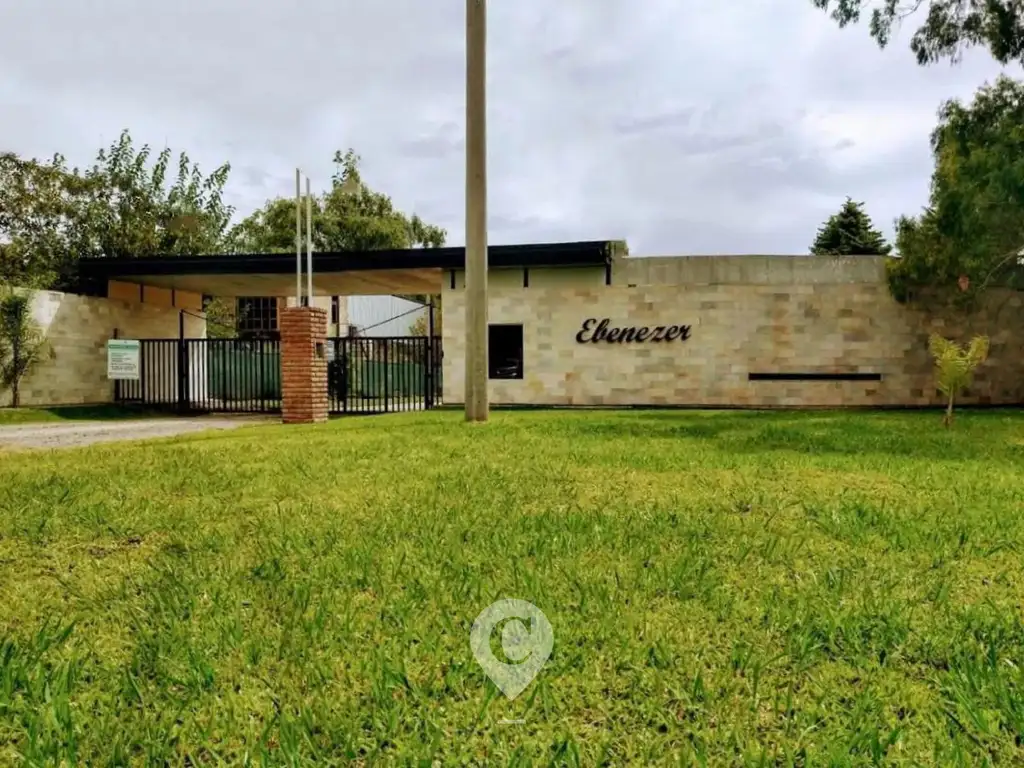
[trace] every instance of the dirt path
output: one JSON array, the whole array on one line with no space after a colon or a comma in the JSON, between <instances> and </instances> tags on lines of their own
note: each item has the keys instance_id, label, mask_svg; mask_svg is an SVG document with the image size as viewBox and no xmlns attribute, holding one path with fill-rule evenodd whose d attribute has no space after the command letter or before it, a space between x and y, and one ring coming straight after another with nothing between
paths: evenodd
<instances>
[{"instance_id":1,"label":"dirt path","mask_svg":"<svg viewBox=\"0 0 1024 768\"><path fill-rule=\"evenodd\" d=\"M83 422L32 424L13 426L0 426L0 449L26 448L43 449L76 447L101 442L122 441L166 437L212 430L223 430L258 424L276 423L280 420L249 416L239 417L216 417L170 418L101 422Z\"/></svg>"}]
</instances>

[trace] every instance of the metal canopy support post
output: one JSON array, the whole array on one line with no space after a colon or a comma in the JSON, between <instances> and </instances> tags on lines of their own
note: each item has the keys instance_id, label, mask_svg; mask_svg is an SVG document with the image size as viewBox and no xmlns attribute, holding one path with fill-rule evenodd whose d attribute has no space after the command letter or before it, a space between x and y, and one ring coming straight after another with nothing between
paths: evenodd
<instances>
[{"instance_id":1,"label":"metal canopy support post","mask_svg":"<svg viewBox=\"0 0 1024 768\"><path fill-rule=\"evenodd\" d=\"M433 408L435 390L436 386L435 381L434 336L435 332L434 317L434 296L428 296L428 318L425 357L426 361L425 382L425 408Z\"/></svg>"},{"instance_id":2,"label":"metal canopy support post","mask_svg":"<svg viewBox=\"0 0 1024 768\"><path fill-rule=\"evenodd\" d=\"M177 371L178 375L177 392L177 398L179 411L183 412L187 409L189 402L190 389L188 348L185 333L185 313L179 309L179 335L177 349Z\"/></svg>"}]
</instances>

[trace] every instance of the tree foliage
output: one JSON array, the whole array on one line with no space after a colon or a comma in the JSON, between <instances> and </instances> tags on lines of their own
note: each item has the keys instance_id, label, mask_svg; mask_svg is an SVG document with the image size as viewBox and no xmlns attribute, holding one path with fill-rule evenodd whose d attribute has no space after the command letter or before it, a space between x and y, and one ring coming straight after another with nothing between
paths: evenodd
<instances>
[{"instance_id":1,"label":"tree foliage","mask_svg":"<svg viewBox=\"0 0 1024 768\"><path fill-rule=\"evenodd\" d=\"M932 334L929 341L929 348L935 361L937 386L947 399L947 406L943 421L945 426L951 426L953 419L954 398L969 385L976 369L987 357L989 348L989 339L984 336L976 336L965 348L937 334Z\"/></svg>"},{"instance_id":2,"label":"tree foliage","mask_svg":"<svg viewBox=\"0 0 1024 768\"><path fill-rule=\"evenodd\" d=\"M901 301L929 294L943 300L972 301L988 288L996 285L1021 287L1023 283L1018 261L1024 247L1024 83L1002 76L993 84L985 84L967 106L954 99L943 104L931 142L935 165L932 175L929 204L918 217L901 217L896 224L896 245L900 258L890 264L889 276L894 295Z\"/></svg>"},{"instance_id":3,"label":"tree foliage","mask_svg":"<svg viewBox=\"0 0 1024 768\"><path fill-rule=\"evenodd\" d=\"M855 202L848 197L838 212L830 217L818 230L810 250L812 254L837 256L856 255L889 255L891 248L880 231L874 229L871 219L863 209L863 203Z\"/></svg>"},{"instance_id":4,"label":"tree foliage","mask_svg":"<svg viewBox=\"0 0 1024 768\"><path fill-rule=\"evenodd\" d=\"M79 202L85 194L85 180L67 168L64 158L58 155L48 162L25 160L11 153L0 154L0 279L10 284L44 286L55 284L72 268L75 255L83 250L86 234L82 230L82 219Z\"/></svg>"},{"instance_id":5,"label":"tree foliage","mask_svg":"<svg viewBox=\"0 0 1024 768\"><path fill-rule=\"evenodd\" d=\"M344 153L337 152L334 157L335 170L328 191L312 195L313 245L314 251L364 251L444 246L446 233L442 228L427 224L415 215L409 216L396 209L389 195L371 190L365 183L360 172L360 157L351 149ZM241 253L289 252L295 250L296 207L294 198L280 197L268 201L265 205L232 228L226 240L230 252ZM305 203L303 199L303 236L305 240Z\"/></svg>"},{"instance_id":6,"label":"tree foliage","mask_svg":"<svg viewBox=\"0 0 1024 768\"><path fill-rule=\"evenodd\" d=\"M44 283L57 289L73 287L77 260L92 257L142 257L158 254L201 254L219 249L234 210L223 202L223 190L231 166L225 164L206 177L184 152L177 157L174 177L170 176L173 153L166 148L154 157L149 145L136 148L127 129L110 147L99 151L93 165L85 170L70 168L60 154L47 161L21 158L11 153L0 155L0 278L19 283Z\"/></svg>"},{"instance_id":7,"label":"tree foliage","mask_svg":"<svg viewBox=\"0 0 1024 768\"><path fill-rule=\"evenodd\" d=\"M426 316L420 315L410 324L409 331L409 335L413 336L422 337L428 335L428 320Z\"/></svg>"},{"instance_id":8,"label":"tree foliage","mask_svg":"<svg viewBox=\"0 0 1024 768\"><path fill-rule=\"evenodd\" d=\"M919 64L924 65L944 60L958 61L966 48L985 47L998 62L1005 65L1013 62L1024 63L1024 2L1017 0L882 0L876 3L865 0L812 0L814 6L829 13L841 28L860 22L868 7L872 6L869 19L870 34L881 47L886 47L904 20L923 10L923 21L910 38L910 46Z\"/></svg>"},{"instance_id":9,"label":"tree foliage","mask_svg":"<svg viewBox=\"0 0 1024 768\"><path fill-rule=\"evenodd\" d=\"M26 292L0 286L0 392L9 390L11 394L11 405L17 408L20 404L20 384L24 377L40 362L52 352L41 330L32 317L31 296Z\"/></svg>"}]
</instances>

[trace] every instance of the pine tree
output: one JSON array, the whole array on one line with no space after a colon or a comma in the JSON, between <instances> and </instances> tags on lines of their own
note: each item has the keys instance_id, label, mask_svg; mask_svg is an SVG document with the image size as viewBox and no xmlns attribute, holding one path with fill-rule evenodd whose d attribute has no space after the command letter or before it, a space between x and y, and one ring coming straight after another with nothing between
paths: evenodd
<instances>
[{"instance_id":1,"label":"pine tree","mask_svg":"<svg viewBox=\"0 0 1024 768\"><path fill-rule=\"evenodd\" d=\"M863 203L855 202L848 197L838 213L830 217L818 230L810 252L815 255L845 256L850 255L889 255L891 248L880 231L874 229L870 218L863 209Z\"/></svg>"}]
</instances>

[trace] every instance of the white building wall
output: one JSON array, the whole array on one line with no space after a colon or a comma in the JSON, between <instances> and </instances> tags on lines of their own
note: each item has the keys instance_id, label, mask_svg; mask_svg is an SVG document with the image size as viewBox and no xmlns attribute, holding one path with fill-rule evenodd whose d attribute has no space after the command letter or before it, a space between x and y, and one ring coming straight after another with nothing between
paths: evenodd
<instances>
[{"instance_id":1,"label":"white building wall","mask_svg":"<svg viewBox=\"0 0 1024 768\"><path fill-rule=\"evenodd\" d=\"M348 323L358 329L360 335L375 337L411 335L411 327L420 318L427 318L429 311L427 306L395 296L372 295L374 296L347 296L348 308Z\"/></svg>"}]
</instances>

